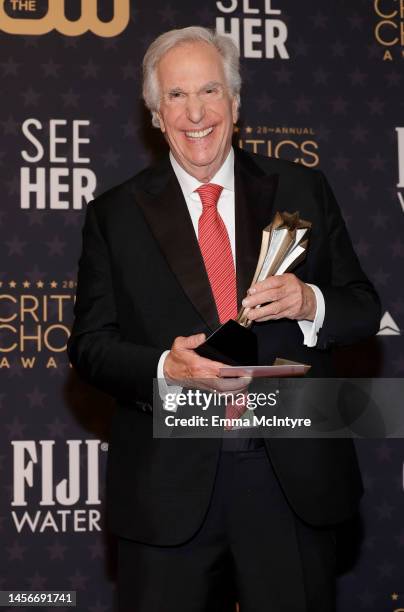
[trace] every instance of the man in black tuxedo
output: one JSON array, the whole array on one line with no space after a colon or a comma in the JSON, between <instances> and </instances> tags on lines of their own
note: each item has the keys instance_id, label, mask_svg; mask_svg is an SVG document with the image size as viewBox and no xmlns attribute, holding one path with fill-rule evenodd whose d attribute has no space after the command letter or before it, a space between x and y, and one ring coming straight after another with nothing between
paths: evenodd
<instances>
[{"instance_id":1,"label":"man in black tuxedo","mask_svg":"<svg viewBox=\"0 0 404 612\"><path fill-rule=\"evenodd\" d=\"M231 147L233 125L237 119L240 85L237 51L230 40L202 28L187 28L166 33L153 42L144 59L144 96L155 125L161 129L170 148L171 155L88 204L79 269L75 320L68 348L71 362L86 380L115 397L119 406L113 418L108 463L108 509L110 525L119 542L118 592L121 612L229 612L238 600L241 612L329 612L335 608L335 526L355 515L363 488L353 445L350 440L210 439L157 439L152 436L152 380L159 376L162 397L174 381L209 378L209 385L220 390L219 363L202 358L194 351L209 332L244 303L258 340L260 364L271 364L276 356L311 364L313 376L332 376L331 350L334 345L353 343L377 332L380 314L379 301L354 252L337 203L323 174L292 163L253 155ZM313 225L307 257L292 274L279 275L249 288L260 248L261 232L277 211L296 211ZM227 285L220 295L224 275ZM215 275L216 262L222 272Z\"/></svg>"}]
</instances>

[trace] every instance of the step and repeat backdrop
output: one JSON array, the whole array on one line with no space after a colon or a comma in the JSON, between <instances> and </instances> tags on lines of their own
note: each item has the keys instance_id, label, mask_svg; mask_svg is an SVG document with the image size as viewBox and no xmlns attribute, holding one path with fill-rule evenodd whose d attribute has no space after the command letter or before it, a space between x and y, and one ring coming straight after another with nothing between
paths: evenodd
<instances>
[{"instance_id":1,"label":"step and repeat backdrop","mask_svg":"<svg viewBox=\"0 0 404 612\"><path fill-rule=\"evenodd\" d=\"M70 369L65 350L72 318L82 226L86 203L108 188L123 181L163 154L166 147L141 102L141 60L150 41L165 30L192 25L213 27L231 36L240 48L243 82L241 117L233 138L237 145L253 152L292 160L310 168L322 167L332 184L364 268L382 296L383 312L379 335L371 341L339 352L336 359L341 375L399 377L404 376L404 106L404 1L395 0L206 0L202 3L176 0L0 0L0 186L0 416L0 590L76 590L79 612L113 612L116 563L114 541L105 530L104 477L113 400L81 383ZM404 501L403 482L404 442L400 440L358 440L357 445L366 488L360 520L351 533L342 535L351 552L342 556L338 612L404 610Z\"/></svg>"}]
</instances>

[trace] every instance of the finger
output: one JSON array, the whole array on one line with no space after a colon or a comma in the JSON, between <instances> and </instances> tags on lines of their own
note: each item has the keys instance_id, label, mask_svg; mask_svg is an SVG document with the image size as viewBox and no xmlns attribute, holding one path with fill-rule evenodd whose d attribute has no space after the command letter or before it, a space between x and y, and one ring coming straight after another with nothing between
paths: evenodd
<instances>
[{"instance_id":1,"label":"finger","mask_svg":"<svg viewBox=\"0 0 404 612\"><path fill-rule=\"evenodd\" d=\"M276 319L283 318L290 314L290 310L291 304L289 299L285 298L284 299L262 306L258 309L250 309L247 314L248 319L254 321L258 322L271 319Z\"/></svg>"},{"instance_id":2,"label":"finger","mask_svg":"<svg viewBox=\"0 0 404 612\"><path fill-rule=\"evenodd\" d=\"M204 333L200 333L186 337L180 336L175 339L174 343L173 348L178 349L187 349L192 350L196 348L202 344L206 340L206 336Z\"/></svg>"},{"instance_id":3,"label":"finger","mask_svg":"<svg viewBox=\"0 0 404 612\"><path fill-rule=\"evenodd\" d=\"M249 288L247 292L250 295L269 289L275 289L283 286L287 280L287 274L281 274L283 275L272 276L256 283Z\"/></svg>"},{"instance_id":4,"label":"finger","mask_svg":"<svg viewBox=\"0 0 404 612\"><path fill-rule=\"evenodd\" d=\"M249 308L268 303L280 300L287 296L287 291L284 286L276 289L271 289L263 291L250 295L243 299L242 304L245 307L249 307Z\"/></svg>"}]
</instances>

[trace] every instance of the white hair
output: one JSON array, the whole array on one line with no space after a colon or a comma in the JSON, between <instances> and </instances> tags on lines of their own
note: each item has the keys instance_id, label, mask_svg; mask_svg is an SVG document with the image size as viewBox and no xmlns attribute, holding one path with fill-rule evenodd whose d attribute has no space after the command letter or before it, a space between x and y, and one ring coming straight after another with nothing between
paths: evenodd
<instances>
[{"instance_id":1,"label":"white hair","mask_svg":"<svg viewBox=\"0 0 404 612\"><path fill-rule=\"evenodd\" d=\"M240 101L241 78L239 68L239 53L237 47L229 36L219 34L212 30L197 26L183 28L171 30L161 35L152 42L145 54L143 61L143 96L146 106L152 114L152 123L155 128L160 126L157 114L159 109L161 97L157 74L157 66L164 54L174 47L182 44L196 42L205 42L215 47L223 59L223 66L227 84L239 107Z\"/></svg>"}]
</instances>

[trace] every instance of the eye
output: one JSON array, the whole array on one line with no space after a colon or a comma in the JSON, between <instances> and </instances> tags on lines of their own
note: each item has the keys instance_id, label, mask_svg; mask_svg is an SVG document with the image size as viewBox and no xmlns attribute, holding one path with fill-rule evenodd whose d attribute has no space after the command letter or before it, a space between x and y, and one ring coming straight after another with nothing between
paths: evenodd
<instances>
[{"instance_id":1,"label":"eye","mask_svg":"<svg viewBox=\"0 0 404 612\"><path fill-rule=\"evenodd\" d=\"M205 93L208 94L217 94L218 92L218 88L216 87L209 87L205 89Z\"/></svg>"},{"instance_id":2,"label":"eye","mask_svg":"<svg viewBox=\"0 0 404 612\"><path fill-rule=\"evenodd\" d=\"M172 91L174 92L169 92L168 96L170 100L178 99L183 97L185 95L183 92L179 91Z\"/></svg>"}]
</instances>

